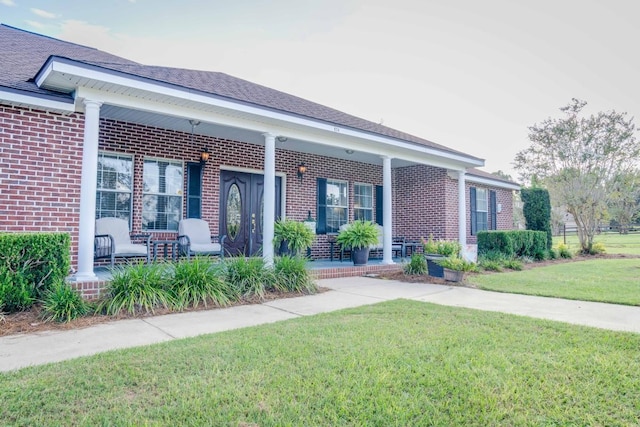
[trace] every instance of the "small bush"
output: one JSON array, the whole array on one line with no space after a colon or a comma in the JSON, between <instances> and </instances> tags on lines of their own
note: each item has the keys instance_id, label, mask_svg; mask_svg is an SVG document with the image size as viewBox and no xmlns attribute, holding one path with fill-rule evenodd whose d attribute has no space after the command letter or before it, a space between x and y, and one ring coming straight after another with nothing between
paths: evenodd
<instances>
[{"instance_id":1,"label":"small bush","mask_svg":"<svg viewBox=\"0 0 640 427\"><path fill-rule=\"evenodd\" d=\"M12 313L26 310L32 307L36 300L34 288L28 284L24 276L20 274L13 274L5 270L0 272L0 312Z\"/></svg>"},{"instance_id":2,"label":"small bush","mask_svg":"<svg viewBox=\"0 0 640 427\"><path fill-rule=\"evenodd\" d=\"M167 276L165 267L161 264L147 264L140 263L123 266L119 266L112 269L112 279L107 285L105 298L98 304L98 311L104 312L109 315L116 315L124 310L132 315L141 311L153 313L155 308L161 306L166 308L172 305L172 299L167 289Z\"/></svg>"},{"instance_id":3,"label":"small bush","mask_svg":"<svg viewBox=\"0 0 640 427\"><path fill-rule=\"evenodd\" d=\"M427 264L426 260L422 254L416 254L412 254L410 262L404 266L404 273L408 275L427 275Z\"/></svg>"},{"instance_id":4,"label":"small bush","mask_svg":"<svg viewBox=\"0 0 640 427\"><path fill-rule=\"evenodd\" d=\"M601 242L594 242L589 252L590 255L596 255L605 253L606 251L605 245Z\"/></svg>"},{"instance_id":5,"label":"small bush","mask_svg":"<svg viewBox=\"0 0 640 427\"><path fill-rule=\"evenodd\" d=\"M73 289L68 284L60 282L52 286L45 293L42 300L42 315L45 322L55 321L58 322L68 322L72 320L85 315L91 311L90 306L87 302L83 300L79 293Z\"/></svg>"},{"instance_id":6,"label":"small bush","mask_svg":"<svg viewBox=\"0 0 640 427\"><path fill-rule=\"evenodd\" d=\"M278 290L288 292L295 292L309 294L317 292L317 287L310 275L306 267L306 262L304 258L300 257L283 256L276 259L274 267L275 275L275 282L274 287Z\"/></svg>"},{"instance_id":7,"label":"small bush","mask_svg":"<svg viewBox=\"0 0 640 427\"><path fill-rule=\"evenodd\" d=\"M247 297L256 296L263 298L266 290L273 288L275 281L275 276L272 269L267 268L262 258L256 257L236 257L225 260L226 275L226 280L234 289L238 294Z\"/></svg>"},{"instance_id":8,"label":"small bush","mask_svg":"<svg viewBox=\"0 0 640 427\"><path fill-rule=\"evenodd\" d=\"M65 233L0 233L0 270L23 276L25 283L31 288L30 292L34 298L40 298L49 287L66 278L70 269L70 235Z\"/></svg>"},{"instance_id":9,"label":"small bush","mask_svg":"<svg viewBox=\"0 0 640 427\"><path fill-rule=\"evenodd\" d=\"M563 243L560 243L557 248L557 252L559 257L568 259L573 257L573 255L569 248L569 246Z\"/></svg>"},{"instance_id":10,"label":"small bush","mask_svg":"<svg viewBox=\"0 0 640 427\"><path fill-rule=\"evenodd\" d=\"M203 303L205 307L210 302L218 306L226 306L239 297L232 286L225 281L223 265L220 261L213 261L210 257L196 256L190 260L182 259L174 267L170 281L170 290L174 306L180 310L190 306L196 307L199 303Z\"/></svg>"},{"instance_id":11,"label":"small bush","mask_svg":"<svg viewBox=\"0 0 640 427\"><path fill-rule=\"evenodd\" d=\"M479 261L479 267L484 270L489 271L501 272L502 270L502 262L500 261L494 260L484 259Z\"/></svg>"},{"instance_id":12,"label":"small bush","mask_svg":"<svg viewBox=\"0 0 640 427\"><path fill-rule=\"evenodd\" d=\"M443 259L435 261L435 262L443 267L451 270L467 272L473 272L477 271L477 267L476 263L469 261L459 257L447 257Z\"/></svg>"},{"instance_id":13,"label":"small bush","mask_svg":"<svg viewBox=\"0 0 640 427\"><path fill-rule=\"evenodd\" d=\"M522 261L516 259L512 259L510 260L505 260L503 263L503 267L509 269L517 271L521 271L522 270L524 266Z\"/></svg>"}]
</instances>

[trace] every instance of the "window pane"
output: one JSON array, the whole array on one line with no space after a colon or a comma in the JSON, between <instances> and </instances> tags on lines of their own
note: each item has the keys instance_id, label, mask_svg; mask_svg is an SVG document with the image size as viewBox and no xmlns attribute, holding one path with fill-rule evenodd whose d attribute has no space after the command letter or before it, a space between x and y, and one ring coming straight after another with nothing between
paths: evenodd
<instances>
[{"instance_id":1,"label":"window pane","mask_svg":"<svg viewBox=\"0 0 640 427\"><path fill-rule=\"evenodd\" d=\"M143 173L143 186L144 190L143 199L142 224L143 230L168 230L175 231L178 227L178 223L181 218L182 212L183 172L182 162L175 162L151 159L145 159Z\"/></svg>"},{"instance_id":2,"label":"window pane","mask_svg":"<svg viewBox=\"0 0 640 427\"><path fill-rule=\"evenodd\" d=\"M132 157L124 155L99 153L98 158L96 205L96 218L113 217L125 219L131 223L132 176Z\"/></svg>"},{"instance_id":3,"label":"window pane","mask_svg":"<svg viewBox=\"0 0 640 427\"><path fill-rule=\"evenodd\" d=\"M332 207L327 209L327 216L326 220L327 226L327 232L332 233L338 233L340 226L347 223L347 209L345 208Z\"/></svg>"},{"instance_id":4,"label":"window pane","mask_svg":"<svg viewBox=\"0 0 640 427\"><path fill-rule=\"evenodd\" d=\"M480 231L486 230L488 229L487 224L488 226L487 220L487 216L488 218L487 212L477 212L476 216L477 224L477 230Z\"/></svg>"},{"instance_id":5,"label":"window pane","mask_svg":"<svg viewBox=\"0 0 640 427\"><path fill-rule=\"evenodd\" d=\"M348 207L347 182L334 181L327 180L327 206L335 206Z\"/></svg>"},{"instance_id":6,"label":"window pane","mask_svg":"<svg viewBox=\"0 0 640 427\"><path fill-rule=\"evenodd\" d=\"M488 211L487 190L485 189L477 189L476 192L476 210L479 212L486 212Z\"/></svg>"}]
</instances>

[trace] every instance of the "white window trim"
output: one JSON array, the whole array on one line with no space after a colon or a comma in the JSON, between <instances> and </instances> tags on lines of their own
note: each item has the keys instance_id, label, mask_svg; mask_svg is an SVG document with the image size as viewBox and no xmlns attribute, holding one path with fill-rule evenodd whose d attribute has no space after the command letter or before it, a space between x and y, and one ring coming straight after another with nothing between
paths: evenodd
<instances>
[{"instance_id":1,"label":"white window trim","mask_svg":"<svg viewBox=\"0 0 640 427\"><path fill-rule=\"evenodd\" d=\"M143 158L142 183L142 198L147 195L156 196L162 196L179 197L181 198L180 205L180 215L178 221L184 218L184 188L186 176L185 175L185 161L167 158L155 157L148 156ZM182 184L180 187L180 195L174 195L167 193L145 192L144 189L144 166L147 161L165 162L176 165L180 164L182 171ZM179 230L161 229L145 229L143 225L143 231L154 232L176 232ZM144 205L143 203L140 214L142 220L144 209Z\"/></svg>"},{"instance_id":2,"label":"white window trim","mask_svg":"<svg viewBox=\"0 0 640 427\"><path fill-rule=\"evenodd\" d=\"M129 209L129 226L131 230L133 223L133 208L135 169L135 155L121 152L107 151L102 150L98 152L98 157L105 156L115 156L130 159L131 165L131 181ZM126 192L114 189L98 188L96 184L96 196L99 192L112 193L124 193ZM103 211L96 206L96 211L100 212Z\"/></svg>"}]
</instances>

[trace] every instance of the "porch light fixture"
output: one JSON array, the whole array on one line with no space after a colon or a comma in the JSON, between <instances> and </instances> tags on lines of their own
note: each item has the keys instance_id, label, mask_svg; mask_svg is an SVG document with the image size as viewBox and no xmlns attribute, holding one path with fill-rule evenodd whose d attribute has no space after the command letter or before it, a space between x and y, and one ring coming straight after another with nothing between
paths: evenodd
<instances>
[{"instance_id":1,"label":"porch light fixture","mask_svg":"<svg viewBox=\"0 0 640 427\"><path fill-rule=\"evenodd\" d=\"M303 162L297 166L297 177L302 181L304 175L307 171L307 168Z\"/></svg>"},{"instance_id":2,"label":"porch light fixture","mask_svg":"<svg viewBox=\"0 0 640 427\"><path fill-rule=\"evenodd\" d=\"M203 165L205 165L207 161L208 161L210 157L210 153L208 149L209 148L204 148L200 155L200 163Z\"/></svg>"},{"instance_id":3,"label":"porch light fixture","mask_svg":"<svg viewBox=\"0 0 640 427\"><path fill-rule=\"evenodd\" d=\"M350 155L354 153L354 150L350 149L346 149L345 152Z\"/></svg>"},{"instance_id":4,"label":"porch light fixture","mask_svg":"<svg viewBox=\"0 0 640 427\"><path fill-rule=\"evenodd\" d=\"M278 136L277 139L279 142L283 143L287 141L288 139L287 137L283 136Z\"/></svg>"}]
</instances>

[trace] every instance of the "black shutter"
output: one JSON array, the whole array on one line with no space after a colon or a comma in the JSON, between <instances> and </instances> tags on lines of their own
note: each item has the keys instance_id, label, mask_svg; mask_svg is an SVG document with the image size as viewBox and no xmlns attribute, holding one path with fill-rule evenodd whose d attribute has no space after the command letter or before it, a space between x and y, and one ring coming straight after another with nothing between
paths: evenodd
<instances>
[{"instance_id":1,"label":"black shutter","mask_svg":"<svg viewBox=\"0 0 640 427\"><path fill-rule=\"evenodd\" d=\"M375 185L375 219L377 224L383 227L383 205L384 207L383 198L383 186Z\"/></svg>"},{"instance_id":2,"label":"black shutter","mask_svg":"<svg viewBox=\"0 0 640 427\"><path fill-rule=\"evenodd\" d=\"M470 190L470 194L471 228L471 235L475 235L477 231L477 217L476 192L476 188L471 186Z\"/></svg>"},{"instance_id":3,"label":"black shutter","mask_svg":"<svg viewBox=\"0 0 640 427\"><path fill-rule=\"evenodd\" d=\"M496 192L494 191L489 191L490 213L490 220L489 229L492 230L497 230L497 203Z\"/></svg>"},{"instance_id":4,"label":"black shutter","mask_svg":"<svg viewBox=\"0 0 640 427\"><path fill-rule=\"evenodd\" d=\"M199 163L187 163L187 218L201 218L202 192L202 184L203 166Z\"/></svg>"},{"instance_id":5,"label":"black shutter","mask_svg":"<svg viewBox=\"0 0 640 427\"><path fill-rule=\"evenodd\" d=\"M327 180L324 178L317 178L317 223L316 234L326 234L326 200Z\"/></svg>"}]
</instances>

